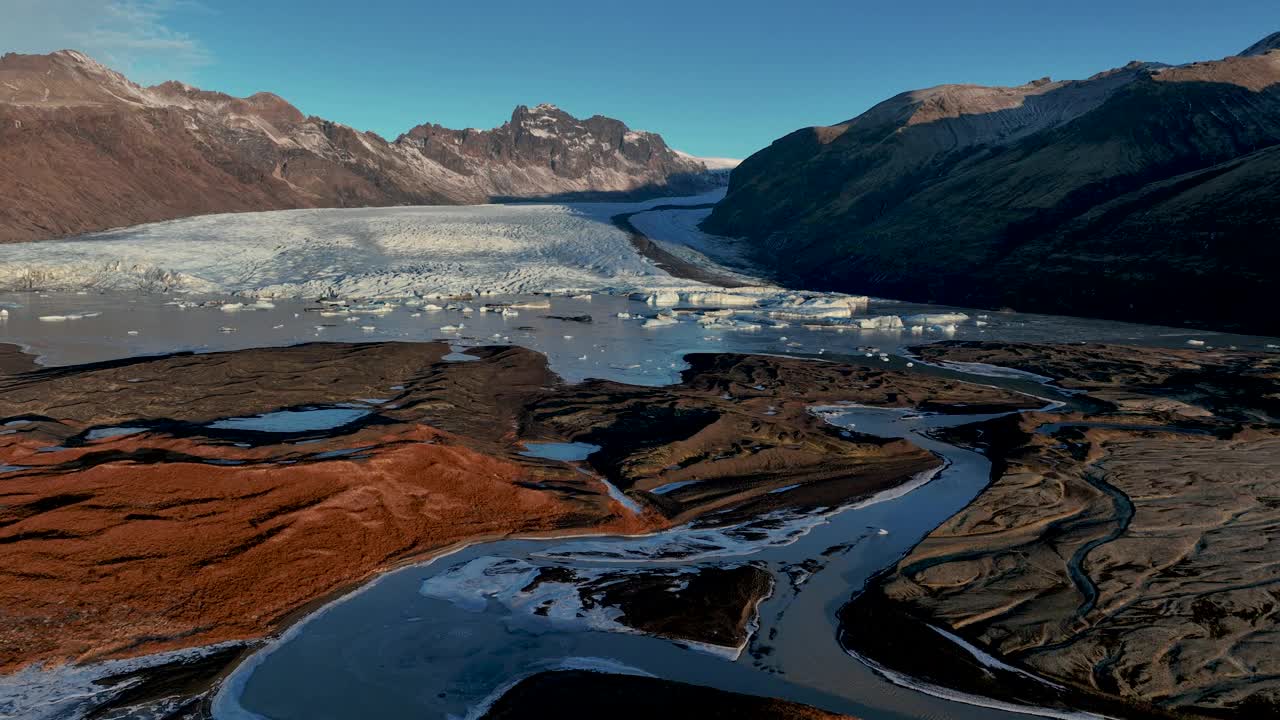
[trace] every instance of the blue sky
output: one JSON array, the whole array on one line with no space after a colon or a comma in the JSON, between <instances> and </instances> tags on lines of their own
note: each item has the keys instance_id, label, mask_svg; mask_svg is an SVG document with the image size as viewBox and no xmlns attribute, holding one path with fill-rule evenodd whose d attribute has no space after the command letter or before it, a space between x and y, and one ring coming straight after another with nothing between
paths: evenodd
<instances>
[{"instance_id":1,"label":"blue sky","mask_svg":"<svg viewBox=\"0 0 1280 720\"><path fill-rule=\"evenodd\" d=\"M1016 85L1038 77L1077 78L1136 59L1177 63L1232 54L1280 27L1280 3L1275 0L1114 0L1045 4L1022 0L918 0L904 9L860 0L586 2L568 1L255 0L0 0L0 51L46 52L66 46L84 50L146 84L172 78L239 95L270 89L305 111L393 138L413 125L430 121L453 127L494 127L507 119L514 105L552 102L579 116L605 114L663 134L672 146L700 155L743 157L795 128L844 120L902 90L949 82Z\"/></svg>"}]
</instances>

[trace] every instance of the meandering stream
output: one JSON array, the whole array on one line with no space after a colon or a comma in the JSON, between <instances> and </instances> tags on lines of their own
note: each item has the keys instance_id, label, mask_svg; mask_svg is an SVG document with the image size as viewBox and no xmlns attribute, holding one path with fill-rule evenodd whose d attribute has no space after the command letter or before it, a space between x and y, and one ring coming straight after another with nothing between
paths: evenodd
<instances>
[{"instance_id":1,"label":"meandering stream","mask_svg":"<svg viewBox=\"0 0 1280 720\"><path fill-rule=\"evenodd\" d=\"M860 501L841 511L767 518L728 528L679 528L650 537L513 540L477 544L447 557L390 573L309 617L237 670L215 700L217 718L477 717L490 699L519 678L544 668L594 666L644 673L736 691L782 697L873 720L896 718L1010 718L1030 715L955 702L896 685L848 655L836 642L835 613L872 574L891 564L943 520L966 505L985 486L990 467L983 455L933 439L929 430L987 419L993 415L944 416L857 407L815 408L835 424L878 436L908 438L943 458L945 467L904 486ZM647 568L749 561L762 562L776 578L775 592L759 608L758 629L737 659L665 639L594 629L590 623L536 616L493 599L511 590L512 579L482 572L503 559L534 566L559 565L585 570L607 567ZM813 558L822 563L800 571L800 563Z\"/></svg>"}]
</instances>

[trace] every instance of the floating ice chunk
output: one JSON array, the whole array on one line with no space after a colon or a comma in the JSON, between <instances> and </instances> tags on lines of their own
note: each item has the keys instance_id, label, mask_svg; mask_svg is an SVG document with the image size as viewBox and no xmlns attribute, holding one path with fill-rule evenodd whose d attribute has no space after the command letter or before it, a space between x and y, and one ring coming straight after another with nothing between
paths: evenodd
<instances>
[{"instance_id":1,"label":"floating ice chunk","mask_svg":"<svg viewBox=\"0 0 1280 720\"><path fill-rule=\"evenodd\" d=\"M439 329L443 332L457 332L465 328L465 325L461 323L457 325L445 325Z\"/></svg>"},{"instance_id":2,"label":"floating ice chunk","mask_svg":"<svg viewBox=\"0 0 1280 720\"><path fill-rule=\"evenodd\" d=\"M432 312L441 311L445 308L436 304L429 303L422 305L422 311Z\"/></svg>"},{"instance_id":3,"label":"floating ice chunk","mask_svg":"<svg viewBox=\"0 0 1280 720\"><path fill-rule=\"evenodd\" d=\"M580 294L571 296L571 299L575 300L586 301L592 301L592 295L588 294Z\"/></svg>"},{"instance_id":4,"label":"floating ice chunk","mask_svg":"<svg viewBox=\"0 0 1280 720\"><path fill-rule=\"evenodd\" d=\"M537 301L530 301L518 303L512 303L510 307L521 309L550 309L551 305L548 300L539 300Z\"/></svg>"},{"instance_id":5,"label":"floating ice chunk","mask_svg":"<svg viewBox=\"0 0 1280 720\"><path fill-rule=\"evenodd\" d=\"M954 324L936 324L929 327L930 331L949 335L957 333L957 326Z\"/></svg>"},{"instance_id":6,"label":"floating ice chunk","mask_svg":"<svg viewBox=\"0 0 1280 720\"><path fill-rule=\"evenodd\" d=\"M235 332L236 328L227 326L223 326L218 329L222 333L230 333Z\"/></svg>"},{"instance_id":7,"label":"floating ice chunk","mask_svg":"<svg viewBox=\"0 0 1280 720\"><path fill-rule=\"evenodd\" d=\"M704 316L699 318L697 322L701 327L709 329L732 329L738 325L734 321L726 318L714 316Z\"/></svg>"},{"instance_id":8,"label":"floating ice chunk","mask_svg":"<svg viewBox=\"0 0 1280 720\"><path fill-rule=\"evenodd\" d=\"M224 312L238 312L244 308L244 303L223 303L220 308Z\"/></svg>"},{"instance_id":9,"label":"floating ice chunk","mask_svg":"<svg viewBox=\"0 0 1280 720\"><path fill-rule=\"evenodd\" d=\"M647 318L643 324L643 328L651 328L671 326L678 324L678 320L673 316L663 315L659 315L652 318Z\"/></svg>"},{"instance_id":10,"label":"floating ice chunk","mask_svg":"<svg viewBox=\"0 0 1280 720\"><path fill-rule=\"evenodd\" d=\"M681 300L679 293L674 291L661 290L646 297L645 301L650 305L667 306L673 306L679 304Z\"/></svg>"},{"instance_id":11,"label":"floating ice chunk","mask_svg":"<svg viewBox=\"0 0 1280 720\"><path fill-rule=\"evenodd\" d=\"M1206 344L1204 340L1194 339L1190 339L1186 341L1186 344L1193 346L1203 346Z\"/></svg>"},{"instance_id":12,"label":"floating ice chunk","mask_svg":"<svg viewBox=\"0 0 1280 720\"><path fill-rule=\"evenodd\" d=\"M854 324L861 329L866 330L889 330L902 329L904 324L901 318L895 315L880 316L865 318L859 318L854 320Z\"/></svg>"},{"instance_id":13,"label":"floating ice chunk","mask_svg":"<svg viewBox=\"0 0 1280 720\"><path fill-rule=\"evenodd\" d=\"M964 313L926 313L908 316L902 319L909 324L918 324L932 326L942 326L951 325L968 320L969 316Z\"/></svg>"},{"instance_id":14,"label":"floating ice chunk","mask_svg":"<svg viewBox=\"0 0 1280 720\"><path fill-rule=\"evenodd\" d=\"M507 317L514 317L519 315L518 311L509 307L505 308L501 311L502 316Z\"/></svg>"},{"instance_id":15,"label":"floating ice chunk","mask_svg":"<svg viewBox=\"0 0 1280 720\"><path fill-rule=\"evenodd\" d=\"M43 322L61 322L66 321L69 317L62 315L44 315L37 318Z\"/></svg>"},{"instance_id":16,"label":"floating ice chunk","mask_svg":"<svg viewBox=\"0 0 1280 720\"><path fill-rule=\"evenodd\" d=\"M621 319L630 319L634 316L632 314L625 312L618 312L615 316Z\"/></svg>"},{"instance_id":17,"label":"floating ice chunk","mask_svg":"<svg viewBox=\"0 0 1280 720\"><path fill-rule=\"evenodd\" d=\"M139 331L137 330L128 330L126 335L135 336L139 335Z\"/></svg>"},{"instance_id":18,"label":"floating ice chunk","mask_svg":"<svg viewBox=\"0 0 1280 720\"><path fill-rule=\"evenodd\" d=\"M869 300L866 296L831 296L809 297L793 295L782 299L782 307L769 310L767 314L774 317L800 320L814 318L851 318L854 313L867 307Z\"/></svg>"},{"instance_id":19,"label":"floating ice chunk","mask_svg":"<svg viewBox=\"0 0 1280 720\"><path fill-rule=\"evenodd\" d=\"M376 326L370 325L361 326L362 331L367 332L371 332L377 330Z\"/></svg>"},{"instance_id":20,"label":"floating ice chunk","mask_svg":"<svg viewBox=\"0 0 1280 720\"><path fill-rule=\"evenodd\" d=\"M694 305L706 305L728 307L754 307L757 303L757 298L734 293L719 291L710 291L708 292L690 292L685 295L685 302Z\"/></svg>"}]
</instances>

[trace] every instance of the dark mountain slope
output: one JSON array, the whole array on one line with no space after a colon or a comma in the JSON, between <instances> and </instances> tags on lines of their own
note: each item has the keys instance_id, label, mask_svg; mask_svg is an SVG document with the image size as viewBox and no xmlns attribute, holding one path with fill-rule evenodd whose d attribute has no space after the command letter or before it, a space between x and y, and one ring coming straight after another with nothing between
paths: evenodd
<instances>
[{"instance_id":1,"label":"dark mountain slope","mask_svg":"<svg viewBox=\"0 0 1280 720\"><path fill-rule=\"evenodd\" d=\"M1280 334L1280 323L1259 303L1274 287L1275 238L1280 227L1280 196L1274 192L1280 129L1280 51L1177 67L1136 63L1074 83L1039 81L1017 88L946 86L900 95L841 125L797 131L748 159L732 174L729 193L705 224L709 231L752 238L758 259L792 282L909 299L1179 324L1183 322Z\"/></svg>"}]
</instances>

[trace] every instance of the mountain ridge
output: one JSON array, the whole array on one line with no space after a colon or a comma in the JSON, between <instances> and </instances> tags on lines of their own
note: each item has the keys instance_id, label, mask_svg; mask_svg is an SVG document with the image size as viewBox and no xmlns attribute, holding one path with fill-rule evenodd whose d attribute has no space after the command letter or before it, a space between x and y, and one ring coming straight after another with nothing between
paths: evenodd
<instances>
[{"instance_id":1,"label":"mountain ridge","mask_svg":"<svg viewBox=\"0 0 1280 720\"><path fill-rule=\"evenodd\" d=\"M1010 89L952 84L899 94L842 124L797 130L750 157L732 172L728 194L703 225L709 232L746 238L759 264L773 269L782 280L813 287L940 303L1243 329L1280 335L1280 322L1262 309L1275 286L1262 269L1280 258L1280 249L1267 239L1280 230L1280 201L1268 194L1280 169L1280 154L1262 151L1280 143L1280 51L1267 51L1177 66L1136 62L1077 81L1040 80ZM1223 183L1247 179L1260 185L1226 188Z\"/></svg>"},{"instance_id":2,"label":"mountain ridge","mask_svg":"<svg viewBox=\"0 0 1280 720\"><path fill-rule=\"evenodd\" d=\"M0 211L0 242L44 239L198 214L314 207L347 207L413 204L474 204L496 200L572 196L634 197L701 192L719 183L700 160L673 151L658 134L632 130L620 121L597 115L582 121L551 105L517 106L510 121L492 130L453 130L430 124L416 126L394 140L304 113L278 95L265 91L241 98L172 81L144 88L79 51L66 50L44 55L7 54L0 58L0 185L10 189Z\"/></svg>"}]
</instances>

